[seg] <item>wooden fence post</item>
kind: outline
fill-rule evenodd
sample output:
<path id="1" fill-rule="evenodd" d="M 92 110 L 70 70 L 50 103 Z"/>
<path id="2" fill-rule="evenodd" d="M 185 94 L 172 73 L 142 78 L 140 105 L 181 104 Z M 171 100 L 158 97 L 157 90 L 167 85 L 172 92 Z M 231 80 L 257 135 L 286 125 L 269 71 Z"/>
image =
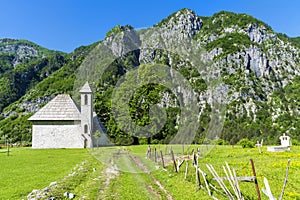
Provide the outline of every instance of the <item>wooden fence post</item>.
<path id="1" fill-rule="evenodd" d="M 253 159 L 250 159 L 250 160 L 252 167 L 253 176 L 255 177 L 254 182 L 256 186 L 256 189 L 258 200 L 261 200 L 260 192 L 258 183 L 256 175 L 255 168 L 254 164 Z"/>
<path id="2" fill-rule="evenodd" d="M 10 145 L 8 145 L 7 148 L 7 156 L 9 156 L 10 152 Z"/>
<path id="3" fill-rule="evenodd" d="M 176 174 L 177 172 L 178 174 L 176 162 L 174 156 L 174 154 L 172 149 L 171 147 L 170 151 L 173 162 Z"/>
<path id="4" fill-rule="evenodd" d="M 241 192 L 238 181 L 235 169 L 233 167 L 232 171 L 233 169 L 234 180 L 237 190 L 239 194 L 240 199 L 244 199 L 241 193 Z"/>
<path id="5" fill-rule="evenodd" d="M 150 144 L 147 149 L 147 158 L 150 159 L 151 153 L 151 151 Z"/>
<path id="6" fill-rule="evenodd" d="M 177 162 L 178 160 L 177 169 L 178 173 L 179 171 L 181 166 L 184 162 L 185 160 L 180 161 L 178 158 Z"/>
<path id="7" fill-rule="evenodd" d="M 165 168 L 163 156 L 163 154 L 161 150 L 160 151 L 162 163 L 163 168 Z"/>
<path id="8" fill-rule="evenodd" d="M 290 164 L 290 159 L 288 159 L 288 162 L 286 170 L 286 176 L 285 177 L 283 186 L 282 191 L 280 195 L 279 200 L 282 200 L 284 193 L 285 188 L 286 186 L 288 175 L 289 168 Z"/>
<path id="9" fill-rule="evenodd" d="M 186 163 L 186 166 L 184 178 L 185 180 L 187 178 L 188 168 L 188 160 Z"/>
<path id="10" fill-rule="evenodd" d="M 7 156 L 9 156 L 10 152 L 10 143 L 8 139 L 6 140 L 7 144 Z"/>
<path id="11" fill-rule="evenodd" d="M 165 150 L 165 155 L 167 155 L 168 149 L 168 145 L 166 145 Z"/>
<path id="12" fill-rule="evenodd" d="M 155 156 L 154 154 L 155 158 L 154 157 L 155 160 L 155 164 L 157 161 L 157 156 L 156 147 L 154 148 L 154 152 Z"/>
<path id="13" fill-rule="evenodd" d="M 193 155 L 194 151 L 194 150 L 193 148 L 190 154 Z"/>
<path id="14" fill-rule="evenodd" d="M 196 166 L 196 183 L 199 187 L 201 185 L 200 178 L 200 176 L 198 168 L 198 163 L 199 165 L 198 161 L 198 157 L 194 154 L 194 159 L 196 163 L 195 162 Z"/>

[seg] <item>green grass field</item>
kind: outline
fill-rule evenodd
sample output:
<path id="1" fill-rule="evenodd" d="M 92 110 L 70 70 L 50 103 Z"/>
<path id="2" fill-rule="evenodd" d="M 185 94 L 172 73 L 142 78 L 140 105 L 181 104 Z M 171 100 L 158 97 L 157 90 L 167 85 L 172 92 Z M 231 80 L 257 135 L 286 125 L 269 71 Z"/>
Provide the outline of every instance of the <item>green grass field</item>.
<path id="1" fill-rule="evenodd" d="M 28 148 L 12 148 L 9 156 L 1 150 L 0 157 L 0 199 L 21 199 L 23 198 L 34 189 L 41 189 L 49 185 L 50 183 L 58 180 L 69 174 L 71 169 L 77 164 L 82 162 L 90 157 L 90 155 L 86 149 L 66 149 L 44 150 L 35 150 Z"/>
<path id="2" fill-rule="evenodd" d="M 221 177 L 226 177 L 222 167 L 227 161 L 230 166 L 236 170 L 238 176 L 253 176 L 250 161 L 251 157 L 254 161 L 262 200 L 267 198 L 262 192 L 262 188 L 265 188 L 263 181 L 265 176 L 268 180 L 273 194 L 277 199 L 281 192 L 286 172 L 287 161 L 291 158 L 288 180 L 283 199 L 300 199 L 300 147 L 293 146 L 291 152 L 284 152 L 276 153 L 266 152 L 266 147 L 263 148 L 263 152 L 261 155 L 256 148 L 246 148 L 244 149 L 239 146 L 232 147 L 230 146 L 219 146 L 211 147 L 201 146 L 199 150 L 207 155 L 199 159 L 199 167 L 208 174 L 208 179 L 213 185 L 218 186 L 217 182 L 212 180 L 212 176 L 206 166 L 211 163 Z M 135 156 L 139 158 L 148 168 L 152 170 L 151 174 L 160 182 L 174 199 L 211 199 L 205 190 L 197 189 L 196 182 L 195 169 L 192 165 L 192 160 L 188 161 L 189 167 L 187 178 L 184 180 L 185 164 L 184 162 L 179 173 L 175 173 L 173 166 L 168 158 L 169 165 L 165 171 L 161 168 L 154 170 L 153 166 L 145 157 L 148 146 L 128 146 L 119 149 L 125 149 Z M 122 170 L 119 177 L 114 179 L 106 192 L 105 197 L 109 199 L 133 199 L 156 199 L 158 193 L 161 199 L 167 199 L 167 195 L 162 192 L 148 175 L 136 173 L 132 172 L 139 172 L 128 168 L 124 163 L 120 166 Z M 245 199 L 257 199 L 257 196 L 254 183 L 247 183 L 241 182 L 240 187 Z M 186 154 L 188 147 L 182 148 L 182 146 L 172 146 L 176 156 L 181 157 L 183 150 Z M 158 153 L 161 149 L 163 154 L 168 154 L 170 147 L 160 146 L 156 146 Z M 105 156 L 107 150 L 99 149 L 99 155 Z M 213 194 L 220 199 L 227 199 L 215 192 Z M 190 146 L 189 150 L 195 149 L 200 146 Z M 148 189 L 147 196 L 145 193 L 145 189 Z M 229 189 L 230 185 L 225 182 Z M 119 159 L 123 163 L 124 159 Z M 154 188 L 154 192 L 150 188 Z M 167 155 L 164 157 L 167 159 Z M 203 180 L 201 179 L 203 185 Z"/>
<path id="3" fill-rule="evenodd" d="M 230 166 L 236 170 L 238 176 L 252 176 L 252 171 L 250 161 L 251 157 L 254 160 L 258 181 L 262 199 L 267 199 L 265 195 L 263 194 L 261 189 L 264 188 L 263 179 L 265 176 L 268 180 L 273 194 L 277 199 L 279 196 L 283 185 L 286 169 L 288 159 L 291 159 L 288 179 L 288 183 L 286 187 L 285 194 L 283 199 L 300 199 L 300 151 L 300 147 L 293 147 L 291 152 L 272 153 L 266 152 L 266 148 L 264 148 L 264 152 L 260 155 L 257 149 L 243 149 L 239 146 L 232 147 L 230 146 L 216 146 L 212 151 L 203 158 L 199 160 L 199 167 L 208 174 L 208 178 L 213 185 L 218 185 L 216 181 L 211 180 L 212 176 L 206 166 L 206 164 L 212 164 L 221 178 L 226 176 L 222 168 L 226 161 Z M 173 172 L 167 173 L 163 171 L 155 171 L 154 173 L 161 181 L 173 195 L 177 199 L 195 199 L 201 197 L 201 199 L 211 199 L 208 196 L 206 191 L 196 190 L 195 179 L 195 168 L 191 167 L 193 161 L 189 161 L 189 173 L 186 180 L 183 180 L 185 168 L 185 164 L 181 171 L 177 174 Z M 240 187 L 245 199 L 257 199 L 255 187 L 254 183 L 240 183 Z M 172 171 L 173 166 L 169 166 L 168 171 Z M 217 197 L 222 199 L 222 196 L 215 194 Z M 225 182 L 229 189 L 230 188 L 229 184 Z M 182 188 L 190 188 L 186 190 Z"/>
<path id="4" fill-rule="evenodd" d="M 192 160 L 188 161 L 189 165 L 188 177 L 184 180 L 185 162 L 181 167 L 179 173 L 175 173 L 172 165 L 167 166 L 166 170 L 157 167 L 161 162 L 155 163 L 146 158 L 147 146 L 129 146 L 125 147 L 108 147 L 91 150 L 81 149 L 67 149 L 35 150 L 28 148 L 13 148 L 9 157 L 4 153 L 0 153 L 0 199 L 26 199 L 27 194 L 34 189 L 43 189 L 54 181 L 58 182 L 57 187 L 51 189 L 47 197 L 54 196 L 58 199 L 63 199 L 63 193 L 67 191 L 75 193 L 77 199 L 167 199 L 171 196 L 175 199 L 211 199 L 205 190 L 199 189 L 196 185 L 195 169 L 192 165 Z M 268 179 L 273 195 L 278 198 L 282 188 L 288 159 L 291 159 L 288 181 L 283 199 L 300 199 L 300 148 L 293 146 L 290 152 L 274 153 L 266 152 L 266 147 L 261 155 L 257 149 L 243 149 L 239 146 L 218 146 L 207 151 L 205 156 L 199 159 L 199 167 L 208 174 L 207 178 L 213 185 L 217 185 L 205 165 L 212 164 L 220 176 L 225 176 L 222 167 L 226 162 L 236 170 L 238 176 L 252 176 L 249 158 L 254 159 L 260 191 L 264 186 L 263 181 L 264 176 Z M 240 183 L 240 187 L 245 199 L 257 199 L 254 183 Z M 163 145 L 156 146 L 158 154 L 162 150 L 167 164 L 171 162 L 168 155 L 169 148 Z M 188 147 L 172 146 L 176 157 L 182 156 L 182 152 L 187 152 Z M 226 199 L 214 191 L 213 195 L 221 199 Z M 66 178 L 67 175 L 74 171 L 78 172 L 73 176 Z M 144 173 L 145 169 L 140 164 L 146 167 L 150 174 Z M 112 170 L 113 166 L 119 169 L 117 173 Z M 198 146 L 191 146 L 188 150 L 196 149 Z M 200 147 L 201 152 L 205 152 L 206 147 Z M 262 199 L 267 199 L 265 195 L 261 193 Z"/>

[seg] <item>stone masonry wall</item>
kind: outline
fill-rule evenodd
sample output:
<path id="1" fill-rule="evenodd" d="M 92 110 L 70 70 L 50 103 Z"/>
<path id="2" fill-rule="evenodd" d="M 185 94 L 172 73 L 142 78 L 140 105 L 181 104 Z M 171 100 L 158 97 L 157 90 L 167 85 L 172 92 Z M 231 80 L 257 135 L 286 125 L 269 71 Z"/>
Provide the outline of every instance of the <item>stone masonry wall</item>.
<path id="1" fill-rule="evenodd" d="M 51 122 L 52 121 L 48 121 L 46 122 L 40 122 L 33 125 L 33 128 L 32 133 L 33 131 L 32 140 L 32 148 L 84 148 L 84 139 L 81 135 L 81 128 L 80 124 L 70 123 L 64 123 L 60 121 L 59 123 Z"/>

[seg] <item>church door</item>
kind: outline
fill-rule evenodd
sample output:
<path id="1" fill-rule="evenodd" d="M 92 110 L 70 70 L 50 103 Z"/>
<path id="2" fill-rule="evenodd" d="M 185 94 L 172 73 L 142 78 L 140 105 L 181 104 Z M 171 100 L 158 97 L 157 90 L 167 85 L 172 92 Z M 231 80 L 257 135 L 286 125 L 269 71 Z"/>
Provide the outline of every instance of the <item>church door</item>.
<path id="1" fill-rule="evenodd" d="M 88 140 L 86 138 L 84 141 L 84 148 L 87 148 L 88 142 Z"/>

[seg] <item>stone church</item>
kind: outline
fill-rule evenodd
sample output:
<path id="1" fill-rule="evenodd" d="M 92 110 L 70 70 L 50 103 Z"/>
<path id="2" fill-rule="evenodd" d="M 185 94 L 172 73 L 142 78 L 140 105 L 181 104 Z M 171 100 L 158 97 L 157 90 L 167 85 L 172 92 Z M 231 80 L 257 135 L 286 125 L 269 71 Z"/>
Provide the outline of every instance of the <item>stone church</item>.
<path id="1" fill-rule="evenodd" d="M 105 134 L 105 129 L 98 118 L 95 112 L 93 112 L 93 93 L 87 81 L 80 90 L 81 102 L 81 106 L 78 106 L 74 100 L 67 94 L 59 94 L 27 120 L 32 121 L 32 148 L 89 148 L 109 144 L 108 140 Z M 100 131 L 100 135 L 95 135 L 96 130 Z"/>

